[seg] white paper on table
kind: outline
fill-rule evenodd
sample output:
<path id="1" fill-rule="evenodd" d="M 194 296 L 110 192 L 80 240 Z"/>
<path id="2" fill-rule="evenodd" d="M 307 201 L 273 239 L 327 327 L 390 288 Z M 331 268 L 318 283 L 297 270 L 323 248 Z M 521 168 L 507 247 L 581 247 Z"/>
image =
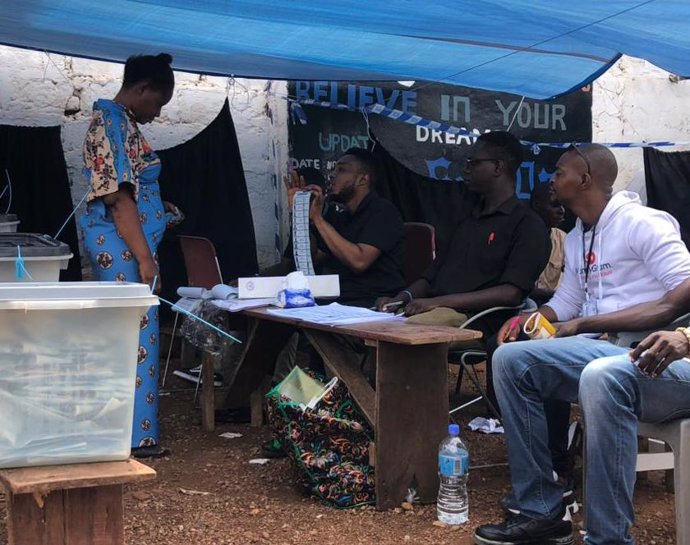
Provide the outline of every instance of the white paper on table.
<path id="1" fill-rule="evenodd" d="M 301 271 L 303 274 L 311 276 L 315 274 L 312 260 L 310 242 L 309 217 L 309 212 L 311 196 L 311 192 L 305 191 L 300 191 L 295 194 L 292 208 L 292 234 L 293 254 L 297 271 Z"/>
<path id="2" fill-rule="evenodd" d="M 232 312 L 238 312 L 242 310 L 267 306 L 268 306 L 276 302 L 275 298 L 265 298 L 259 299 L 240 300 L 236 299 L 224 300 L 213 300 L 212 304 L 219 308 Z"/>
<path id="3" fill-rule="evenodd" d="M 345 325 L 363 323 L 375 321 L 405 321 L 404 317 L 382 312 L 374 311 L 366 308 L 343 305 L 338 303 L 332 303 L 328 305 L 289 309 L 268 309 L 268 313 L 298 319 L 304 321 L 324 324 L 329 325 Z"/>

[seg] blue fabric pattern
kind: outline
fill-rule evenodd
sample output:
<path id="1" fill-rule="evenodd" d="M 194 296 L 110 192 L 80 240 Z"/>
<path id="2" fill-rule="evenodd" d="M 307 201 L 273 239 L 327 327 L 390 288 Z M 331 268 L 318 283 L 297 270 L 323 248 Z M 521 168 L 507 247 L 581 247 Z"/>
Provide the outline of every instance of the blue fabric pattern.
<path id="1" fill-rule="evenodd" d="M 123 143 L 136 135 L 143 145 L 135 147 L 146 152 L 145 157 L 136 157 L 137 161 L 145 160 L 149 164 L 139 171 L 136 179 L 131 179 L 138 188 L 137 205 L 140 221 L 150 250 L 157 262 L 156 250 L 166 227 L 163 205 L 157 181 L 161 168 L 159 158 L 149 149 L 133 121 L 120 123 L 125 109 L 111 101 L 99 101 L 94 108 L 103 109 L 105 134 L 113 151 L 112 160 L 117 170 L 114 174 L 119 181 L 124 179 L 122 169 L 129 169 L 130 176 L 137 170 L 132 167 L 132 155 L 128 156 Z M 89 203 L 80 221 L 85 249 L 90 260 L 95 276 L 102 281 L 140 282 L 137 261 L 116 227 L 112 217 L 102 199 L 98 198 Z M 151 307 L 141 321 L 138 354 L 132 444 L 132 448 L 159 445 L 158 407 L 159 347 L 159 316 L 158 307 Z M 128 126 L 138 134 L 123 134 Z M 87 169 L 87 178 L 92 179 Z"/>

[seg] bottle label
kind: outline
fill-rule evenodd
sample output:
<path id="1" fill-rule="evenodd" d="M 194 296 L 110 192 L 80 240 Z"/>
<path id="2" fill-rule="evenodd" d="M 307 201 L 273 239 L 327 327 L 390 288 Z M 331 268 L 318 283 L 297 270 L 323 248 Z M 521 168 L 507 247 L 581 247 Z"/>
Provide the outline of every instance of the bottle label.
<path id="1" fill-rule="evenodd" d="M 450 456 L 442 454 L 439 454 L 439 471 L 442 476 L 447 477 L 455 477 L 464 475 L 468 472 L 469 464 L 469 458 L 467 453 L 459 453 L 459 456 Z"/>

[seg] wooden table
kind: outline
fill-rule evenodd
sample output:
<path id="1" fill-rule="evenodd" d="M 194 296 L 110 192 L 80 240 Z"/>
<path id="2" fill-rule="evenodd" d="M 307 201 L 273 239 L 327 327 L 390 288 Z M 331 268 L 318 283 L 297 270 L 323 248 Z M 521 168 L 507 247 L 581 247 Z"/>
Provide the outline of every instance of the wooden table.
<path id="1" fill-rule="evenodd" d="M 376 431 L 372 462 L 375 467 L 377 508 L 388 509 L 400 505 L 408 488 L 414 485 L 421 501 L 429 503 L 435 501 L 438 488 L 437 451 L 439 443 L 447 434 L 448 414 L 447 355 L 449 342 L 473 340 L 482 337 L 479 332 L 442 326 L 424 326 L 395 321 L 372 322 L 345 326 L 331 326 L 301 321 L 268 313 L 265 309 L 253 309 L 241 313 L 249 319 L 247 340 L 235 376 L 230 378 L 227 399 L 245 403 L 249 394 L 257 389 L 267 375 L 272 374 L 276 358 L 297 326 L 302 330 L 323 359 L 328 371 L 343 381 L 366 418 Z M 376 350 L 376 379 L 375 389 L 370 386 L 360 369 L 361 356 L 348 349 L 337 338 L 342 335 L 357 337 Z M 207 426 L 213 426 L 213 359 L 203 358 L 202 422 Z"/>
<path id="2" fill-rule="evenodd" d="M 124 545 L 124 531 L 123 483 L 153 479 L 157 476 L 155 470 L 131 459 L 125 461 L 32 467 L 0 470 L 0 482 L 7 492 L 8 524 L 8 545 Z"/>

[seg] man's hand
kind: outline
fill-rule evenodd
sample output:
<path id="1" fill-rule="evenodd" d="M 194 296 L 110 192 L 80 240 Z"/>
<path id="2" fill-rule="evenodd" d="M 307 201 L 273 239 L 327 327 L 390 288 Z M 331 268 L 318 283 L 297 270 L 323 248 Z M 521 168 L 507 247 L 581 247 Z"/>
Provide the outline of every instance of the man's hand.
<path id="1" fill-rule="evenodd" d="M 303 191 L 306 186 L 306 182 L 303 176 L 299 176 L 296 170 L 292 170 L 289 175 L 284 177 L 283 182 L 287 189 L 288 205 L 289 210 L 291 210 L 294 199 L 294 195 L 299 191 Z"/>
<path id="2" fill-rule="evenodd" d="M 405 316 L 411 316 L 427 312 L 441 306 L 437 303 L 435 298 L 418 298 L 420 299 L 415 299 L 407 304 L 405 307 Z"/>
<path id="3" fill-rule="evenodd" d="M 556 337 L 565 337 L 574 336 L 580 333 L 579 328 L 580 323 L 578 319 L 574 319 L 566 322 L 559 322 L 552 324 L 556 330 Z"/>
<path id="4" fill-rule="evenodd" d="M 681 332 L 677 331 L 659 331 L 651 334 L 641 341 L 635 349 L 630 352 L 630 357 L 632 362 L 637 364 L 641 372 L 653 378 L 657 377 L 673 362 L 686 356 L 690 353 L 690 342 L 686 336 Z"/>
<path id="5" fill-rule="evenodd" d="M 309 185 L 304 188 L 312 193 L 309 211 L 309 217 L 312 222 L 316 222 L 322 219 L 323 210 L 324 196 L 322 188 L 316 185 Z"/>
<path id="6" fill-rule="evenodd" d="M 497 334 L 497 341 L 498 345 L 508 342 L 513 342 L 517 340 L 525 323 L 529 317 L 529 315 L 517 315 L 505 322 L 499 330 Z"/>
<path id="7" fill-rule="evenodd" d="M 381 297 L 376 300 L 375 305 L 376 310 L 386 312 L 394 312 L 404 307 L 408 301 L 406 297 L 395 296 L 397 297 Z"/>
<path id="8" fill-rule="evenodd" d="M 158 293 L 161 291 L 162 283 L 158 268 L 153 259 L 150 259 L 139 262 L 138 266 L 141 282 L 147 284 L 153 288 L 154 293 Z M 157 278 L 155 287 L 153 284 L 155 278 Z"/>

